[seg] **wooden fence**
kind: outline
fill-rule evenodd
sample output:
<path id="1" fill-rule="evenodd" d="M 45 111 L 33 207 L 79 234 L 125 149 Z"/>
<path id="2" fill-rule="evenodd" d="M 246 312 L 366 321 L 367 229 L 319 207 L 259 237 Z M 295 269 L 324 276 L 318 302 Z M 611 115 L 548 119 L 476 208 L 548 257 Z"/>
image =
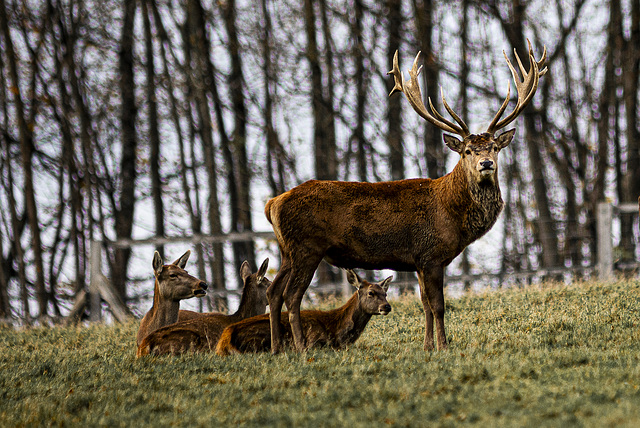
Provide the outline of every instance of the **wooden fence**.
<path id="1" fill-rule="evenodd" d="M 571 269 L 561 267 L 527 272 L 519 272 L 507 275 L 510 280 L 528 281 L 532 278 L 557 277 L 565 274 L 569 271 L 594 274 L 601 280 L 610 280 L 614 274 L 614 250 L 612 228 L 614 219 L 622 213 L 638 213 L 638 204 L 623 204 L 615 206 L 605 202 L 597 205 L 597 266 L 582 266 Z M 89 292 L 90 308 L 101 308 L 101 299 L 107 303 L 116 319 L 123 321 L 133 316 L 131 312 L 114 291 L 102 271 L 103 242 L 97 241 L 91 243 L 91 274 Z M 179 237 L 161 237 L 137 240 L 131 239 L 114 241 L 106 244 L 115 247 L 131 247 L 141 245 L 155 245 L 182 243 L 198 244 L 203 243 L 226 243 L 259 239 L 275 239 L 274 232 L 246 232 L 217 235 L 202 235 Z M 465 281 L 502 282 L 506 274 L 482 274 L 480 275 L 448 275 L 445 279 L 445 284 Z M 313 289 L 316 293 L 351 295 L 351 290 L 345 279 L 338 283 L 323 284 Z M 410 280 L 402 282 L 396 281 L 393 285 L 401 291 L 415 289 L 417 281 Z M 211 290 L 211 294 L 221 297 L 240 294 L 241 290 Z M 101 320 L 101 311 L 91 311 L 90 321 L 97 321 Z"/>

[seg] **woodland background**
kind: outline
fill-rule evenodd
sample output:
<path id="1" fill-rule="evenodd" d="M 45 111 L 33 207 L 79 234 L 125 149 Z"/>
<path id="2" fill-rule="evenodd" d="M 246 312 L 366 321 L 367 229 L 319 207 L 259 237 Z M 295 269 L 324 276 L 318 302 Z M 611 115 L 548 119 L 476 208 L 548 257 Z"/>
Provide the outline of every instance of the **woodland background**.
<path id="1" fill-rule="evenodd" d="M 457 160 L 457 155 L 445 149 L 440 130 L 418 118 L 401 95 L 387 97 L 393 82 L 388 75 L 394 51 L 400 51 L 400 68 L 406 72 L 418 50 L 423 52 L 422 92 L 440 105 L 440 88 L 474 133 L 484 130 L 505 97 L 509 75 L 502 51 L 512 59 L 515 48 L 526 63 L 527 39 L 531 41 L 536 58 L 548 47 L 548 70 L 533 101 L 516 122 L 517 132 L 513 143 L 501 153 L 500 173 L 505 209 L 489 240 L 465 253 L 452 269 L 463 272 L 511 274 L 538 269 L 562 268 L 570 271 L 595 264 L 595 209 L 598 201 L 635 202 L 640 194 L 640 119 L 638 103 L 640 64 L 640 1 L 560 0 L 531 1 L 329 0 L 182 1 L 162 0 L 0 0 L 0 319 L 31 322 L 64 314 L 77 292 L 87 289 L 89 242 L 100 239 L 106 247 L 107 274 L 121 297 L 134 305 L 150 292 L 147 281 L 144 295 L 135 286 L 140 278 L 150 278 L 152 251 L 108 245 L 118 239 L 222 234 L 271 230 L 262 213 L 266 200 L 309 178 L 371 181 L 443 176 Z M 272 243 L 252 241 L 191 245 L 198 274 L 216 289 L 236 287 L 230 279 L 245 258 L 255 267 Z M 619 258 L 637 261 L 638 223 L 631 215 L 620 217 Z M 185 251 L 184 245 L 170 251 L 166 258 L 176 258 Z M 137 257 L 144 263 L 141 270 L 131 261 Z M 335 272 L 323 270 L 329 279 Z"/>

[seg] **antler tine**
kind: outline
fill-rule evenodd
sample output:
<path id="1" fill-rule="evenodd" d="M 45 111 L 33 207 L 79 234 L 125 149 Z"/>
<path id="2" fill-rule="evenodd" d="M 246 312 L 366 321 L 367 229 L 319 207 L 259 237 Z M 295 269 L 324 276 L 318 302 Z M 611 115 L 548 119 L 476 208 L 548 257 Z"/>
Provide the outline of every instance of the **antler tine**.
<path id="1" fill-rule="evenodd" d="M 423 118 L 444 131 L 460 135 L 464 138 L 469 135 L 468 128 L 464 122 L 448 105 L 443 95 L 443 103 L 448 111 L 460 126 L 446 119 L 438 113 L 429 99 L 429 105 L 434 115 L 430 114 L 424 105 L 418 79 L 422 66 L 418 67 L 418 63 L 421 52 L 418 52 L 413 63 L 412 68 L 409 70 L 410 80 L 405 82 L 403 75 L 398 66 L 398 52 L 396 51 L 393 60 L 393 69 L 386 74 L 394 75 L 394 87 L 389 95 L 399 92 L 404 92 L 407 99 L 414 110 Z"/>
<path id="2" fill-rule="evenodd" d="M 398 52 L 396 49 L 393 59 L 393 63 L 392 70 L 387 73 L 387 75 L 391 74 L 394 78 L 394 86 L 389 95 L 390 96 L 397 92 L 403 92 L 404 81 L 404 77 L 398 66 Z"/>
<path id="3" fill-rule="evenodd" d="M 464 133 L 464 136 L 468 136 L 470 133 L 468 128 L 466 124 L 455 112 L 448 104 L 445 98 L 444 93 L 441 86 L 441 97 L 444 107 L 459 125 Z M 430 105 L 434 113 L 438 113 L 434 110 L 430 101 Z"/>
<path id="4" fill-rule="evenodd" d="M 510 93 L 510 86 L 504 102 L 489 126 L 486 132 L 493 133 L 511 123 L 527 105 L 533 97 L 537 89 L 540 77 L 544 75 L 547 71 L 546 67 L 541 71 L 539 70 L 544 64 L 546 60 L 546 45 L 540 61 L 536 61 L 533 52 L 530 41 L 528 39 L 529 48 L 528 57 L 529 55 L 530 68 L 529 72 L 526 71 L 515 49 L 514 52 L 518 67 L 523 77 L 521 82 L 518 73 L 509 59 L 503 51 L 507 64 L 511 72 L 516 88 L 518 99 L 515 108 L 506 118 L 499 120 L 504 112 L 509 101 Z"/>

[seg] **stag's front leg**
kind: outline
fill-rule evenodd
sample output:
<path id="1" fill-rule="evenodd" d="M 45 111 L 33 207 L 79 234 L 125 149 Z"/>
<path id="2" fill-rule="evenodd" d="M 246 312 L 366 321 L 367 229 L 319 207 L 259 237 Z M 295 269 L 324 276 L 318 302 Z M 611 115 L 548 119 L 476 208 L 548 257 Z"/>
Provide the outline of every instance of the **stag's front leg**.
<path id="1" fill-rule="evenodd" d="M 444 314 L 445 310 L 443 288 L 443 281 L 444 269 L 440 267 L 436 267 L 422 272 L 418 272 L 418 276 L 421 293 L 421 298 L 425 314 L 425 336 L 424 347 L 425 351 L 430 351 L 434 349 L 433 322 L 435 317 L 437 344 L 438 350 L 443 350 L 447 348 L 447 343 L 444 325 Z"/>

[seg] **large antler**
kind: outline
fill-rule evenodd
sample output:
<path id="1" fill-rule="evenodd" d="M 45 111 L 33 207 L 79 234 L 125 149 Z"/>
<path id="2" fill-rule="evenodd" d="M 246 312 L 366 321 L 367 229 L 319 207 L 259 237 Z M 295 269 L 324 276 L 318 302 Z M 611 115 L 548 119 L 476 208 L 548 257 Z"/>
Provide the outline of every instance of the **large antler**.
<path id="1" fill-rule="evenodd" d="M 510 83 L 509 83 L 507 95 L 501 107 L 489 126 L 487 132 L 493 134 L 498 130 L 503 128 L 514 120 L 526 106 L 532 98 L 536 91 L 538 86 L 539 78 L 547 72 L 547 66 L 540 70 L 544 65 L 547 54 L 545 45 L 541 60 L 536 62 L 530 42 L 531 41 L 527 40 L 529 49 L 530 71 L 526 72 L 518 55 L 514 48 L 514 53 L 517 60 L 520 71 L 523 76 L 523 80 L 521 81 L 511 62 L 503 51 L 504 56 L 512 74 L 516 87 L 518 95 L 517 103 L 512 113 L 503 119 L 499 120 L 508 105 L 510 98 Z"/>
<path id="2" fill-rule="evenodd" d="M 439 128 L 445 131 L 460 135 L 464 138 L 470 135 L 469 129 L 465 123 L 450 107 L 445 100 L 444 95 L 441 88 L 442 102 L 446 109 L 458 124 L 456 124 L 444 118 L 434 107 L 430 98 L 428 99 L 430 108 L 433 115 L 428 112 L 424 105 L 419 84 L 417 77 L 422 70 L 422 66 L 418 67 L 418 62 L 421 52 L 417 54 L 412 67 L 409 71 L 410 80 L 405 83 L 404 76 L 398 67 L 398 53 L 396 50 L 393 60 L 393 69 L 386 74 L 393 74 L 395 85 L 389 95 L 390 96 L 396 92 L 404 92 L 409 102 L 415 111 L 422 117 Z"/>

